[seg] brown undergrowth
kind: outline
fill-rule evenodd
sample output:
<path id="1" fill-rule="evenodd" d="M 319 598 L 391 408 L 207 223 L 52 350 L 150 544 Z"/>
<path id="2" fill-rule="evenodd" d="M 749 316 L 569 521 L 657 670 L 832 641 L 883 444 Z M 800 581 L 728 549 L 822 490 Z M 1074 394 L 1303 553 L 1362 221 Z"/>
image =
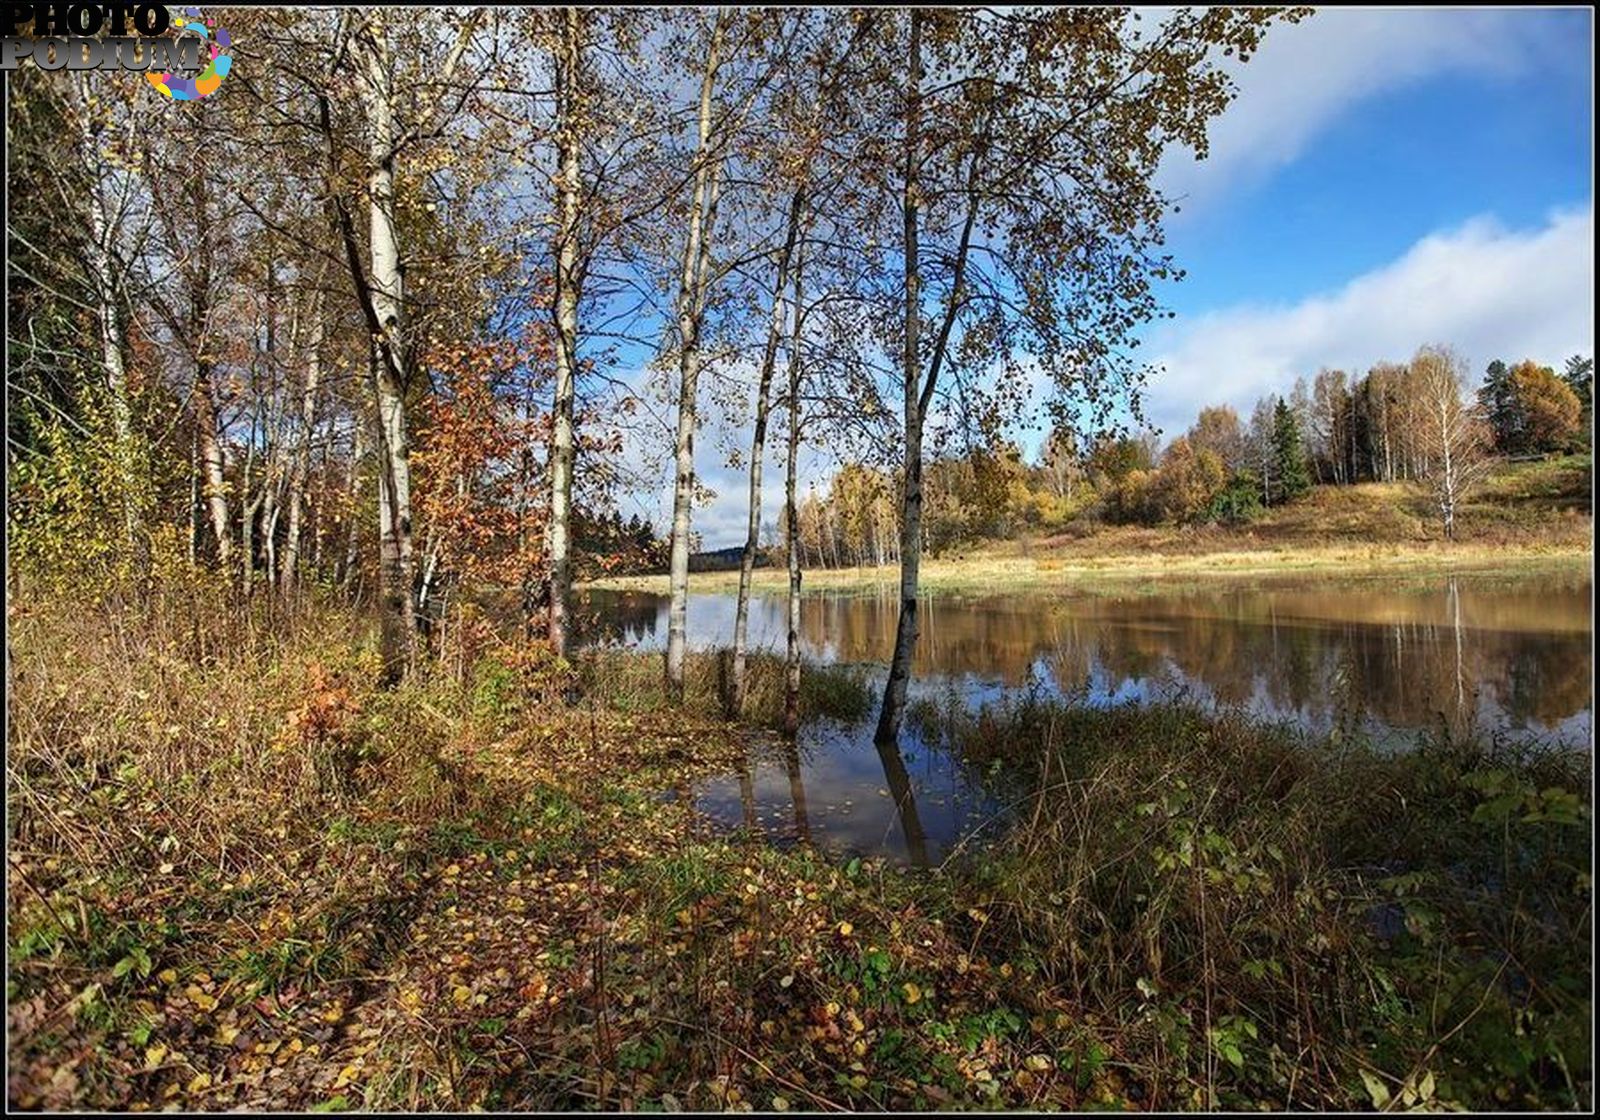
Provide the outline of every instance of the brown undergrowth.
<path id="1" fill-rule="evenodd" d="M 16 596 L 10 609 L 13 696 L 7 767 L 10 1102 L 19 1107 L 356 1109 L 1090 1107 L 1575 1107 L 1588 1103 L 1589 800 L 1583 759 L 1456 742 L 1391 755 L 1175 706 L 1101 712 L 1025 699 L 981 712 L 918 710 L 923 733 L 1024 791 L 1005 842 L 929 874 L 709 831 L 674 790 L 736 766 L 776 696 L 777 662 L 757 659 L 750 727 L 718 716 L 722 658 L 698 658 L 683 707 L 662 703 L 654 659 L 603 653 L 564 663 L 463 619 L 443 633 L 426 668 L 398 689 L 382 690 L 368 626 L 344 607 L 233 605 L 214 587 L 84 603 Z M 807 710 L 854 719 L 869 694 L 859 674 L 816 671 L 806 689 Z"/>

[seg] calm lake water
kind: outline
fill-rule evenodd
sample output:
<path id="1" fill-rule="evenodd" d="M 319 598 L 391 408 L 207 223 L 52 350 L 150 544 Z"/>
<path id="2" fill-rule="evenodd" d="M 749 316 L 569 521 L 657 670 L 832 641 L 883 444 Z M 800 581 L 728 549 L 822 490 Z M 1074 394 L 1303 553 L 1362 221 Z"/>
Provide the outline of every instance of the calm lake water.
<path id="1" fill-rule="evenodd" d="M 1592 583 L 1586 573 L 1497 579 L 1457 577 L 1240 583 L 1154 594 L 1068 596 L 1049 591 L 924 599 L 912 696 L 976 706 L 1028 688 L 1107 706 L 1175 696 L 1247 711 L 1319 732 L 1341 729 L 1398 750 L 1428 731 L 1475 732 L 1558 746 L 1588 745 L 1592 735 Z M 899 750 L 880 751 L 871 743 L 876 711 L 858 724 L 813 720 L 794 743 L 755 746 L 744 770 L 689 791 L 699 808 L 717 822 L 763 829 L 779 842 L 805 838 L 845 851 L 882 852 L 915 864 L 937 863 L 958 843 L 982 843 L 984 824 L 1005 817 L 1005 797 L 993 782 L 907 723 Z M 802 599 L 801 628 L 806 655 L 814 660 L 871 666 L 879 688 L 891 650 L 898 604 L 888 595 L 823 592 Z M 662 649 L 667 629 L 667 598 L 647 593 L 591 592 L 588 641 Z M 730 646 L 735 602 L 731 594 L 691 595 L 687 617 L 692 647 Z M 751 645 L 781 652 L 786 635 L 782 596 L 757 596 L 751 604 Z"/>

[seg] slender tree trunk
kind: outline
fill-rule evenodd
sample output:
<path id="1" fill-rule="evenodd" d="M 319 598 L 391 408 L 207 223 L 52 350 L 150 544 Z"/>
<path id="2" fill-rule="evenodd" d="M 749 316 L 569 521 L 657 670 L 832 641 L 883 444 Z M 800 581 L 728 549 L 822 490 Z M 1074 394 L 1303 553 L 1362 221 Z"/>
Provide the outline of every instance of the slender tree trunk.
<path id="1" fill-rule="evenodd" d="M 231 567 L 233 553 L 223 456 L 218 433 L 216 400 L 211 360 L 201 341 L 202 352 L 197 356 L 191 408 L 196 428 L 203 479 L 203 491 L 212 532 L 217 545 L 219 564 L 225 572 Z"/>
<path id="2" fill-rule="evenodd" d="M 1445 390 L 1441 388 L 1434 388 L 1438 415 L 1438 436 L 1441 458 L 1438 483 L 1439 503 L 1442 515 L 1444 534 L 1447 540 L 1453 540 L 1454 531 L 1455 481 L 1451 451 L 1452 435 Z"/>
<path id="3" fill-rule="evenodd" d="M 801 383 L 803 368 L 803 251 L 795 266 L 791 341 L 788 365 L 788 437 L 785 473 L 786 564 L 788 577 L 785 691 L 783 730 L 791 738 L 798 732 L 800 717 L 801 660 L 800 655 L 800 601 L 802 580 L 801 559 L 802 538 L 797 501 L 797 469 L 801 430 Z"/>
<path id="4" fill-rule="evenodd" d="M 201 237 L 196 250 L 195 271 L 189 275 L 188 342 L 194 349 L 195 376 L 191 399 L 191 411 L 197 428 L 205 498 L 213 535 L 217 545 L 219 565 L 225 573 L 231 567 L 233 552 L 223 455 L 219 437 L 218 406 L 214 375 L 215 361 L 210 341 L 211 287 L 214 275 L 212 243 L 208 237 Z M 208 196 L 204 176 L 195 176 L 190 188 L 190 204 L 202 219 L 208 209 Z"/>
<path id="5" fill-rule="evenodd" d="M 905 449 L 901 529 L 900 613 L 883 705 L 875 737 L 879 744 L 896 742 L 903 712 L 917 632 L 918 588 L 922 532 L 921 379 L 920 349 L 921 281 L 919 258 L 919 193 L 918 174 L 920 154 L 921 11 L 911 9 L 907 88 L 905 180 L 902 211 L 905 288 L 902 370 L 904 401 Z"/>
<path id="6" fill-rule="evenodd" d="M 198 551 L 200 532 L 200 517 L 201 495 L 199 461 L 199 442 L 198 429 L 192 426 L 191 431 L 190 480 L 188 551 L 188 565 L 192 571 L 198 564 Z"/>
<path id="7" fill-rule="evenodd" d="M 279 509 L 280 488 L 284 473 L 282 469 L 283 445 L 280 435 L 280 414 L 276 406 L 279 394 L 278 315 L 276 273 L 276 258 L 269 254 L 265 280 L 265 392 L 256 394 L 263 410 L 261 421 L 264 455 L 260 504 L 261 548 L 264 565 L 265 582 L 269 590 L 275 588 L 277 579 L 275 533 Z"/>
<path id="8" fill-rule="evenodd" d="M 805 193 L 802 186 L 794 192 L 789 211 L 786 239 L 778 260 L 768 332 L 756 391 L 754 428 L 749 476 L 747 537 L 742 555 L 735 618 L 730 712 L 735 717 L 741 716 L 745 697 L 749 600 L 759 540 L 763 472 L 770 407 L 770 387 L 774 372 L 777 353 L 784 331 L 784 295 L 789 282 L 789 268 L 798 236 Z"/>
<path id="9" fill-rule="evenodd" d="M 373 41 L 367 52 L 366 110 L 369 128 L 370 301 L 381 332 L 374 340 L 371 367 L 374 396 L 377 406 L 377 430 L 380 555 L 381 640 L 386 677 L 392 682 L 409 670 L 416 662 L 416 609 L 408 427 L 404 396 L 410 368 L 403 330 L 403 283 L 395 209 L 395 154 L 396 132 L 391 98 L 393 94 L 381 19 L 377 16 L 370 25 Z"/>
<path id="10" fill-rule="evenodd" d="M 693 491 L 693 438 L 696 421 L 696 399 L 701 360 L 699 335 L 704 306 L 705 269 L 718 177 L 711 151 L 712 100 L 723 31 L 723 17 L 719 12 L 713 30 L 700 93 L 696 166 L 678 305 L 680 391 L 675 444 L 675 482 L 669 570 L 669 626 L 665 663 L 667 694 L 675 702 L 681 701 L 684 687 L 690 522 Z"/>
<path id="11" fill-rule="evenodd" d="M 301 549 L 303 509 L 310 468 L 311 441 L 316 422 L 317 402 L 320 382 L 323 329 L 321 299 L 320 294 L 313 298 L 305 380 L 303 389 L 301 413 L 302 429 L 289 484 L 287 525 L 284 562 L 280 575 L 280 587 L 285 596 L 291 595 L 296 587 Z"/>
<path id="12" fill-rule="evenodd" d="M 571 578 L 570 516 L 575 455 L 574 411 L 580 281 L 578 249 L 580 178 L 579 116 L 581 112 L 582 32 L 580 10 L 570 7 L 563 10 L 563 35 L 556 67 L 558 118 L 557 133 L 559 220 L 553 312 L 557 345 L 550 472 L 551 494 L 548 528 L 548 556 L 550 579 L 548 638 L 555 652 L 563 656 L 568 649 Z"/>
<path id="13" fill-rule="evenodd" d="M 347 485 L 348 514 L 341 584 L 347 593 L 354 587 L 359 567 L 359 521 L 360 467 L 365 454 L 366 431 L 367 425 L 366 418 L 358 413 L 353 438 Z"/>
<path id="14" fill-rule="evenodd" d="M 103 180 L 93 184 L 89 192 L 90 237 L 87 245 L 99 308 L 98 321 L 102 369 L 105 377 L 119 477 L 119 486 L 125 539 L 137 564 L 142 564 L 136 496 L 131 411 L 128 395 L 126 366 L 124 354 L 125 340 L 119 313 L 120 291 L 113 260 L 114 218 L 109 200 L 104 196 L 108 185 Z M 98 151 L 98 141 L 88 132 L 89 151 Z M 91 171 L 98 177 L 102 172 L 97 166 Z"/>
<path id="15" fill-rule="evenodd" d="M 260 504 L 260 498 L 251 501 L 251 483 L 254 472 L 258 419 L 252 410 L 247 444 L 240 480 L 240 503 L 241 517 L 240 532 L 241 590 L 246 596 L 250 592 L 254 565 L 254 536 L 255 516 Z"/>

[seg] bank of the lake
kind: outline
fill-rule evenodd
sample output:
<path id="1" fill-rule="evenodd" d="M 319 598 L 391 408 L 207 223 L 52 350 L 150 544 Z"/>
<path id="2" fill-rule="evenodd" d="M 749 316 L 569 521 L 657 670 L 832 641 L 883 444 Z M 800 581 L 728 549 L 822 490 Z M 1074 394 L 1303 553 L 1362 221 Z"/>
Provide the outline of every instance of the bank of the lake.
<path id="1" fill-rule="evenodd" d="M 1585 454 L 1500 465 L 1458 513 L 1458 540 L 1444 541 L 1428 494 L 1414 484 L 1384 483 L 1317 487 L 1297 501 L 1271 508 L 1247 525 L 1158 526 L 1110 525 L 1086 516 L 1057 533 L 1028 533 L 1016 540 L 979 542 L 922 558 L 921 587 L 935 593 L 1038 589 L 1090 593 L 1103 590 L 1119 594 L 1142 584 L 1167 588 L 1177 581 L 1305 575 L 1402 577 L 1452 573 L 1499 574 L 1588 569 L 1593 567 L 1592 456 Z M 897 565 L 808 570 L 803 578 L 806 589 L 883 589 L 897 585 Z M 599 579 L 595 587 L 666 592 L 665 574 Z M 695 590 L 714 591 L 737 586 L 737 572 L 704 572 L 690 576 Z M 758 568 L 754 584 L 761 592 L 782 591 L 787 579 L 781 568 Z"/>
<path id="2" fill-rule="evenodd" d="M 504 644 L 469 655 L 458 645 L 398 689 L 380 688 L 370 632 L 340 609 L 305 614 L 285 638 L 189 595 L 143 604 L 30 603 L 12 608 L 15 686 L 8 794 L 9 1099 L 20 1107 L 422 1109 L 1345 1108 L 1434 1106 L 1585 1108 L 1591 1103 L 1591 772 L 1588 754 L 1437 736 L 1402 754 L 1175 702 L 1102 709 L 1031 697 L 927 710 L 915 718 L 1005 796 L 1002 832 L 924 872 L 810 845 L 772 847 L 752 828 L 711 828 L 676 791 L 739 771 L 753 739 L 769 739 L 781 674 L 776 658 L 757 658 L 747 724 L 716 715 L 717 653 L 694 654 L 685 706 L 665 705 L 656 656 L 592 650 L 569 667 Z M 849 717 L 872 698 L 823 667 L 808 673 L 805 719 Z"/>
<path id="3" fill-rule="evenodd" d="M 1166 551 L 1160 538 L 1143 549 L 1125 539 L 1122 551 L 1087 555 L 1010 543 L 958 555 L 925 557 L 920 570 L 920 588 L 927 593 L 967 593 L 1018 590 L 1042 590 L 1076 594 L 1125 593 L 1143 586 L 1170 590 L 1175 584 L 1200 585 L 1212 580 L 1330 575 L 1345 578 L 1397 578 L 1457 574 L 1491 577 L 1551 572 L 1580 574 L 1593 568 L 1592 541 L 1517 547 L 1435 543 L 1304 546 L 1289 548 L 1251 548 L 1244 539 L 1223 538 L 1228 547 Z M 802 575 L 805 590 L 894 591 L 898 586 L 898 565 L 808 570 Z M 668 592 L 667 576 L 655 574 L 604 578 L 582 585 L 599 589 Z M 690 586 L 697 591 L 730 591 L 738 588 L 738 571 L 692 573 Z M 754 573 L 753 587 L 760 594 L 786 592 L 787 574 L 765 566 Z M 1206 543 L 1198 533 L 1192 547 Z"/>
<path id="4" fill-rule="evenodd" d="M 305 613 L 285 637 L 191 593 L 150 601 L 14 605 L 8 918 L 11 1102 L 30 1108 L 603 1109 L 1161 1108 L 1585 1107 L 1590 1103 L 1591 773 L 1589 754 L 1435 735 L 1400 753 L 1178 702 L 1098 708 L 1031 696 L 918 709 L 919 732 L 994 787 L 1003 815 L 990 845 L 961 847 L 928 871 L 803 843 L 773 847 L 754 828 L 710 826 L 681 791 L 738 773 L 778 712 L 779 661 L 757 657 L 746 724 L 717 714 L 718 652 L 694 654 L 684 706 L 664 703 L 658 657 L 596 649 L 565 666 L 513 644 L 455 645 L 398 689 L 381 688 L 370 630 L 341 608 Z M 807 673 L 805 720 L 854 718 L 872 699 L 849 674 L 817 666 Z"/>

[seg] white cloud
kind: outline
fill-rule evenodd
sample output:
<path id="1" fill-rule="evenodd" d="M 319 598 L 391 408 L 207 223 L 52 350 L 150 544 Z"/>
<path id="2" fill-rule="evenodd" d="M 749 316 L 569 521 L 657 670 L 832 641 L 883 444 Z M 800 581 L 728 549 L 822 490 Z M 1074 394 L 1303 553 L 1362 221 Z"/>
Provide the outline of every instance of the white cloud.
<path id="1" fill-rule="evenodd" d="M 1458 348 L 1478 374 L 1489 360 L 1532 358 L 1557 367 L 1568 354 L 1594 352 L 1594 236 L 1592 207 L 1553 213 L 1542 228 L 1510 232 L 1490 218 L 1476 218 L 1460 228 L 1427 236 L 1394 262 L 1355 278 L 1337 290 L 1290 305 L 1241 305 L 1173 323 L 1151 342 L 1162 372 L 1150 384 L 1146 412 L 1169 437 L 1184 431 L 1202 406 L 1226 402 L 1243 412 L 1263 393 L 1287 391 L 1296 376 L 1311 375 L 1324 366 L 1362 372 L 1379 360 L 1405 360 L 1423 343 L 1446 343 Z"/>
<path id="2" fill-rule="evenodd" d="M 1197 162 L 1186 149 L 1170 149 L 1157 181 L 1166 193 L 1184 198 L 1182 219 L 1258 182 L 1295 160 L 1319 134 L 1360 103 L 1425 79 L 1456 71 L 1501 78 L 1524 72 L 1548 55 L 1547 40 L 1556 30 L 1536 12 L 1481 9 L 1327 9 L 1321 9 L 1300 24 L 1270 27 L 1259 51 L 1245 64 L 1232 66 L 1240 95 L 1210 128 L 1210 157 Z"/>

